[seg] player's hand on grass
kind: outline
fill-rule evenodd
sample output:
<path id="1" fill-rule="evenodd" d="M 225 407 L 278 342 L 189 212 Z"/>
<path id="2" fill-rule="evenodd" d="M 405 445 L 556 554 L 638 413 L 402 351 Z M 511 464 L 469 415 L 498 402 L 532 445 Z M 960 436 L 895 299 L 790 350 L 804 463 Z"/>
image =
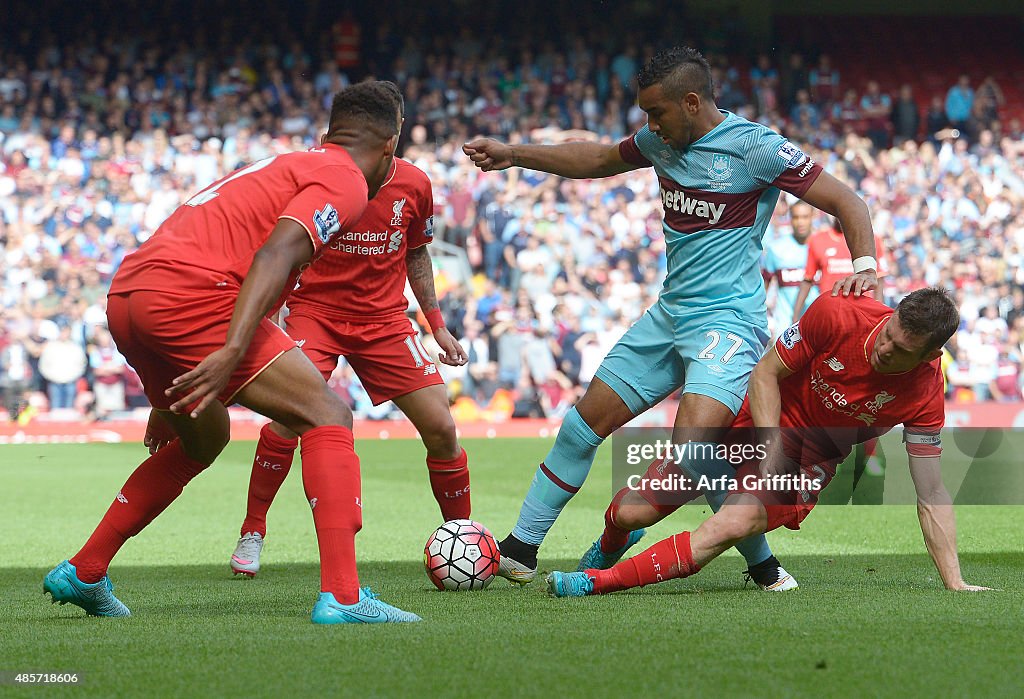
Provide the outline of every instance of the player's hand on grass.
<path id="1" fill-rule="evenodd" d="M 195 418 L 213 402 L 225 388 L 241 357 L 240 353 L 225 347 L 210 354 L 194 369 L 174 379 L 171 387 L 164 392 L 169 397 L 183 396 L 169 407 L 176 414 L 182 414 L 189 406 L 195 404 L 189 416 Z"/>
<path id="2" fill-rule="evenodd" d="M 439 328 L 433 335 L 441 350 L 441 352 L 438 357 L 441 362 L 451 366 L 460 366 L 465 365 L 468 361 L 468 357 L 464 349 L 447 328 Z"/>
<path id="3" fill-rule="evenodd" d="M 177 436 L 170 424 L 163 418 L 157 410 L 151 410 L 148 421 L 144 440 L 144 444 L 148 449 L 150 454 L 154 454 L 174 440 Z"/>
<path id="4" fill-rule="evenodd" d="M 878 280 L 875 270 L 866 270 L 866 271 L 851 275 L 842 280 L 836 282 L 833 287 L 832 296 L 837 296 L 841 294 L 848 297 L 852 292 L 855 296 L 860 296 L 874 289 L 878 286 Z"/>
<path id="5" fill-rule="evenodd" d="M 512 155 L 512 147 L 489 138 L 473 140 L 463 145 L 463 150 L 470 158 L 477 167 L 484 171 L 499 170 L 513 166 Z"/>

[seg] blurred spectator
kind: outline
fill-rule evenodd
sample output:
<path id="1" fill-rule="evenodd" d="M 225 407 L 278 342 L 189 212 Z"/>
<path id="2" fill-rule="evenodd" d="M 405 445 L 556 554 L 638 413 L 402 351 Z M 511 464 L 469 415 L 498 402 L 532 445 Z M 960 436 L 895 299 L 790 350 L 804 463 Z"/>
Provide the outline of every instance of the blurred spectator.
<path id="1" fill-rule="evenodd" d="M 810 98 L 810 90 L 809 73 L 805 65 L 803 54 L 794 52 L 789 57 L 787 65 L 783 69 L 780 79 L 783 103 L 787 109 L 791 109 L 798 101 L 798 97 L 801 91 L 806 91 Z"/>
<path id="2" fill-rule="evenodd" d="M 832 114 L 833 120 L 839 124 L 844 133 L 854 132 L 859 130 L 864 126 L 863 115 L 861 109 L 861 101 L 858 97 L 856 90 L 850 88 L 845 91 L 842 100 L 833 104 L 832 109 Z"/>
<path id="3" fill-rule="evenodd" d="M 801 127 L 808 128 L 811 130 L 815 129 L 819 126 L 820 118 L 820 114 L 818 109 L 811 101 L 809 92 L 805 89 L 800 89 L 795 96 L 795 103 L 792 108 L 790 115 L 792 121 Z"/>
<path id="4" fill-rule="evenodd" d="M 93 377 L 92 390 L 95 403 L 94 411 L 97 419 L 105 419 L 112 413 L 122 411 L 126 409 L 125 386 L 125 372 L 127 364 L 126 360 L 116 349 L 109 333 L 105 328 L 99 328 L 94 337 L 94 343 L 89 352 L 89 365 Z"/>
<path id="5" fill-rule="evenodd" d="M 931 101 L 929 108 L 926 114 L 926 133 L 928 138 L 935 140 L 935 134 L 949 127 L 950 123 L 943 100 L 940 96 L 934 96 Z"/>
<path id="6" fill-rule="evenodd" d="M 43 346 L 39 359 L 39 373 L 47 382 L 47 394 L 51 410 L 74 409 L 78 388 L 78 381 L 85 375 L 87 360 L 85 352 L 81 345 L 71 339 L 71 326 L 65 325 L 60 328 L 58 337 L 47 341 Z"/>
<path id="7" fill-rule="evenodd" d="M 968 127 L 968 121 L 971 117 L 975 96 L 974 91 L 970 85 L 970 77 L 965 74 L 960 76 L 957 83 L 948 90 L 945 103 L 946 116 L 952 126 L 962 131 L 966 131 Z"/>
<path id="8" fill-rule="evenodd" d="M 838 99 L 839 93 L 840 76 L 839 71 L 833 68 L 829 54 L 823 54 L 819 57 L 818 64 L 809 72 L 809 84 L 812 97 L 817 104 L 823 107 Z"/>
<path id="9" fill-rule="evenodd" d="M 996 377 L 990 385 L 989 390 L 995 400 L 1002 402 L 1018 402 L 1022 400 L 1022 390 L 1021 381 L 1022 377 L 1020 356 L 1008 345 L 1004 344 L 999 352 Z"/>
<path id="10" fill-rule="evenodd" d="M 917 139 L 921 119 L 919 109 L 913 95 L 913 87 L 908 84 L 903 84 L 900 89 L 899 98 L 893 106 L 891 117 L 894 136 L 897 146 L 905 141 Z"/>
<path id="11" fill-rule="evenodd" d="M 7 413 L 10 420 L 15 420 L 26 405 L 25 396 L 31 385 L 33 373 L 28 350 L 26 346 L 27 336 L 24 330 L 18 329 L 11 333 L 6 342 L 0 349 L 0 391 L 3 397 L 3 408 Z"/>
<path id="12" fill-rule="evenodd" d="M 860 109 L 866 121 L 866 133 L 876 149 L 885 149 L 889 143 L 889 131 L 891 127 L 890 117 L 892 110 L 892 104 L 889 95 L 881 92 L 877 81 L 868 81 L 865 94 L 861 98 Z"/>

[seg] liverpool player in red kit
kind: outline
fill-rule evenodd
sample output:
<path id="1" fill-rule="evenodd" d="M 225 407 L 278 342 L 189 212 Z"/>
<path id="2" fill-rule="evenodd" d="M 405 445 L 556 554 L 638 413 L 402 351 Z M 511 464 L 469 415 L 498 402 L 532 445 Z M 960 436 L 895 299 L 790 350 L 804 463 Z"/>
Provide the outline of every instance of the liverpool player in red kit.
<path id="1" fill-rule="evenodd" d="M 399 93 L 393 85 L 372 81 L 343 90 L 334 98 L 328 131 L 319 148 L 268 158 L 242 169 L 202 190 L 177 209 L 147 242 L 126 259 L 113 280 L 108 299 L 108 325 L 118 347 L 138 373 L 154 409 L 151 421 L 169 425 L 178 437 L 151 455 L 128 479 L 83 549 L 47 574 L 43 588 L 57 601 L 74 603 L 93 616 L 128 616 L 129 610 L 115 596 L 106 569 L 117 551 L 175 500 L 187 483 L 212 463 L 230 439 L 227 405 L 237 402 L 274 419 L 303 437 L 303 481 L 313 514 L 321 558 L 321 591 L 311 618 L 318 623 L 418 621 L 419 617 L 386 605 L 358 585 L 354 541 L 361 524 L 359 462 L 353 448 L 351 414 L 288 335 L 266 318 L 293 287 L 299 269 L 340 233 L 350 230 L 391 170 L 400 124 Z"/>
<path id="2" fill-rule="evenodd" d="M 748 396 L 733 425 L 769 432 L 767 454 L 759 470 L 756 462 L 747 463 L 736 475 L 736 487 L 721 509 L 693 531 L 672 536 L 606 570 L 587 569 L 574 573 L 553 572 L 548 579 L 550 591 L 557 596 L 601 594 L 691 575 L 740 540 L 784 526 L 795 530 L 815 505 L 817 496 L 854 445 L 903 423 L 912 477 L 917 491 L 919 519 L 928 550 L 947 589 L 976 591 L 989 589 L 964 583 L 959 566 L 952 501 L 941 480 L 939 432 L 944 422 L 943 384 L 938 362 L 942 347 L 958 328 L 959 314 L 946 292 L 935 288 L 916 291 L 904 299 L 895 311 L 867 297 L 823 296 L 814 302 L 800 321 L 785 331 L 752 372 Z M 675 493 L 674 502 L 667 503 L 646 483 L 665 477 L 665 464 L 652 465 L 635 490 L 625 489 L 615 497 L 606 514 L 606 531 L 595 545 L 609 552 L 622 547 L 630 531 L 656 522 L 699 493 L 691 489 Z M 800 485 L 790 488 L 769 486 L 786 482 Z"/>
<path id="3" fill-rule="evenodd" d="M 817 283 L 819 294 L 829 294 L 839 282 L 846 279 L 853 271 L 855 264 L 837 220 L 830 216 L 832 226 L 812 233 L 807 241 L 807 257 L 803 280 L 800 285 L 794 305 L 792 323 L 797 322 L 803 313 L 805 304 L 813 285 Z M 883 247 L 880 240 L 876 237 L 875 242 L 878 279 L 888 274 Z M 875 288 L 874 294 L 876 299 L 882 300 L 882 291 L 880 285 Z"/>
<path id="4" fill-rule="evenodd" d="M 299 286 L 289 297 L 286 329 L 327 380 L 342 356 L 350 363 L 375 405 L 392 399 L 416 427 L 427 450 L 427 467 L 432 490 L 445 521 L 470 517 L 469 474 L 466 453 L 459 445 L 443 381 L 405 314 L 408 303 L 404 295 L 405 281 L 409 282 L 442 352 L 440 360 L 451 365 L 465 364 L 465 352 L 445 326 L 435 295 L 431 261 L 426 245 L 431 241 L 433 208 L 431 183 L 425 173 L 406 161 L 396 158 L 386 181 L 351 232 L 339 234 L 303 274 Z M 233 573 L 253 576 L 259 571 L 268 508 L 288 474 L 298 442 L 296 434 L 276 421 L 263 427 L 251 472 L 246 516 L 230 564 Z"/>
<path id="5" fill-rule="evenodd" d="M 854 261 L 845 243 L 845 239 L 838 222 L 834 217 L 830 217 L 830 226 L 812 234 L 807 242 L 807 254 L 803 280 L 800 284 L 794 304 L 792 323 L 796 323 L 800 318 L 811 289 L 817 278 L 818 294 L 827 294 L 851 273 L 854 267 Z M 869 439 L 857 448 L 854 470 L 854 483 L 859 482 L 863 473 L 873 476 L 884 476 L 884 458 L 877 455 L 877 439 Z M 886 260 L 880 238 L 875 238 L 877 267 L 877 275 L 880 279 L 888 274 Z M 882 285 L 878 284 L 874 291 L 875 299 L 882 300 Z"/>

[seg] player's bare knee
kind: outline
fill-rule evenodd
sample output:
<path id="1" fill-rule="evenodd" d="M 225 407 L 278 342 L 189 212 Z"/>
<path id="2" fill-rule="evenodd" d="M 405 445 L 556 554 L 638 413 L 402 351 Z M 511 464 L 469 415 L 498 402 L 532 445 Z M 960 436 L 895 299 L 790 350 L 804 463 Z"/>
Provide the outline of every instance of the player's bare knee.
<path id="1" fill-rule="evenodd" d="M 450 415 L 442 415 L 432 421 L 427 425 L 418 428 L 420 432 L 421 438 L 428 453 L 431 457 L 444 459 L 456 457 L 460 450 L 458 442 L 456 427 Z"/>
<path id="2" fill-rule="evenodd" d="M 649 515 L 644 509 L 650 509 L 649 505 L 645 508 L 641 506 L 631 506 L 623 504 L 619 509 L 615 516 L 615 525 L 624 530 L 633 531 L 642 528 L 651 524 Z"/>
<path id="3" fill-rule="evenodd" d="M 662 517 L 655 507 L 638 493 L 629 492 L 623 500 L 615 513 L 615 525 L 622 529 L 632 531 L 649 526 L 659 521 Z"/>
<path id="4" fill-rule="evenodd" d="M 344 402 L 325 385 L 323 390 L 313 399 L 308 401 L 308 409 L 304 411 L 303 420 L 310 429 L 318 427 L 338 425 L 351 428 L 353 424 L 352 412 Z"/>
<path id="5" fill-rule="evenodd" d="M 190 459 L 208 465 L 212 464 L 230 441 L 230 433 L 224 434 L 204 435 L 200 438 L 190 436 L 181 438 L 182 449 Z"/>

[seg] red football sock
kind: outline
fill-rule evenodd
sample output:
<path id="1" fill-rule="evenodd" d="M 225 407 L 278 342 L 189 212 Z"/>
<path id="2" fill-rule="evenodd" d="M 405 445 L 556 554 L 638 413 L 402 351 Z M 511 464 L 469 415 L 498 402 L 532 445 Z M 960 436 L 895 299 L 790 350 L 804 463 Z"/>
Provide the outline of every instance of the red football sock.
<path id="1" fill-rule="evenodd" d="M 431 488 L 445 521 L 456 519 L 469 519 L 471 512 L 469 473 L 467 463 L 467 454 L 463 448 L 457 457 L 448 460 L 436 459 L 428 456 L 426 460 Z"/>
<path id="2" fill-rule="evenodd" d="M 630 488 L 623 488 L 613 498 L 605 513 L 605 529 L 600 540 L 600 547 L 603 553 L 611 553 L 620 549 L 626 545 L 630 531 L 617 526 L 615 521 L 622 499 L 630 492 Z"/>
<path id="3" fill-rule="evenodd" d="M 608 570 L 586 570 L 587 574 L 595 578 L 594 590 L 596 594 L 604 594 L 672 579 L 686 577 L 698 572 L 699 568 L 694 564 L 690 544 L 690 532 L 686 531 L 658 542 L 649 548 L 633 557 L 620 562 Z"/>
<path id="4" fill-rule="evenodd" d="M 266 517 L 270 506 L 289 472 L 298 443 L 298 439 L 287 439 L 275 434 L 269 423 L 262 428 L 254 459 L 249 485 L 246 517 L 240 531 L 240 536 L 250 532 L 258 532 L 262 537 L 266 537 Z"/>
<path id="5" fill-rule="evenodd" d="M 341 604 L 355 604 L 359 597 L 359 585 L 355 553 L 355 535 L 362 527 L 362 513 L 359 460 L 354 451 L 353 433 L 349 428 L 341 426 L 321 426 L 302 434 L 301 445 L 303 485 L 311 507 L 319 546 L 321 567 L 321 592 L 331 592 Z"/>
<path id="6" fill-rule="evenodd" d="M 75 566 L 79 579 L 87 583 L 97 583 L 106 573 L 110 561 L 127 540 L 141 531 L 180 495 L 185 485 L 209 466 L 188 458 L 181 446 L 180 440 L 175 440 L 145 460 L 127 480 L 87 543 L 70 561 Z"/>

